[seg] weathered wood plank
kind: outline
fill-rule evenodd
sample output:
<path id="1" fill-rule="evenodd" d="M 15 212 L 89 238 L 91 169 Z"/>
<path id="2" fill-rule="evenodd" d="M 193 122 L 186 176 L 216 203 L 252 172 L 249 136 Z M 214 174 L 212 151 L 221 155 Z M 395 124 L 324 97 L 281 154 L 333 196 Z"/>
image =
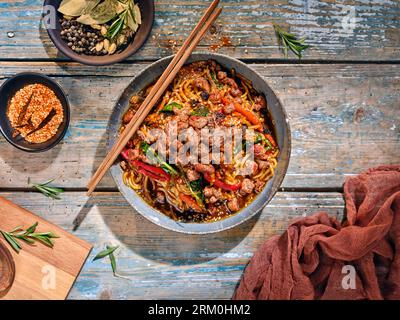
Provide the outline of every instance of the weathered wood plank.
<path id="1" fill-rule="evenodd" d="M 259 216 L 240 226 L 224 232 L 202 236 L 181 234 L 163 229 L 148 221 L 130 207 L 119 193 L 97 193 L 90 200 L 82 193 L 69 192 L 62 195 L 62 200 L 56 201 L 50 200 L 37 193 L 6 192 L 1 195 L 34 212 L 91 243 L 95 246 L 78 279 L 68 298 L 75 299 L 111 298 L 116 299 L 226 299 L 230 298 L 246 264 L 260 244 L 273 235 L 282 233 L 288 226 L 289 221 L 298 216 L 307 215 L 321 210 L 338 216 L 340 220 L 343 213 L 343 201 L 340 193 L 295 193 L 279 192 Z M 107 260 L 92 262 L 94 255 L 103 248 L 106 243 L 118 244 L 122 246 L 117 255 L 119 272 L 129 277 L 131 281 L 113 277 Z M 83 220 L 78 229 L 73 232 L 73 222 L 78 216 Z"/>
<path id="2" fill-rule="evenodd" d="M 231 40 L 233 46 L 222 48 L 220 52 L 245 59 L 260 59 L 283 58 L 278 48 L 272 25 L 273 21 L 290 29 L 293 33 L 307 37 L 312 47 L 305 54 L 304 59 L 355 60 L 398 60 L 400 56 L 400 6 L 398 0 L 375 0 L 371 1 L 361 0 L 340 2 L 328 0 L 309 1 L 305 0 L 224 0 L 223 4 L 224 10 L 218 22 L 219 34 L 215 37 L 208 36 L 199 47 L 199 51 L 209 51 L 210 45 L 222 43 L 217 39 L 224 35 Z M 13 59 L 50 58 L 63 58 L 51 42 L 46 31 L 39 24 L 43 0 L 21 0 L 19 1 L 3 1 L 0 5 L 0 38 L 1 58 Z M 146 45 L 131 59 L 140 60 L 156 59 L 171 53 L 169 39 L 180 44 L 190 31 L 194 24 L 210 1 L 192 0 L 156 0 L 156 17 L 153 31 Z M 7 35 L 12 30 L 16 36 L 10 39 Z"/>
<path id="3" fill-rule="evenodd" d="M 398 103 L 400 96 L 400 65 L 259 65 L 255 64 L 250 66 L 261 73 L 275 91 L 288 112 L 292 133 L 292 156 L 287 176 L 283 184 L 284 188 L 300 187 L 317 188 L 340 188 L 346 176 L 356 174 L 372 166 L 397 163 L 400 159 L 400 109 Z M 107 122 L 112 109 L 118 97 L 131 80 L 146 64 L 126 64 L 105 68 L 94 69 L 73 64 L 37 63 L 20 63 L 2 62 L 0 66 L 0 84 L 9 76 L 18 72 L 30 70 L 44 72 L 54 77 L 66 90 L 72 105 L 72 119 L 70 128 L 64 141 L 54 149 L 42 154 L 26 154 L 10 146 L 4 139 L 0 137 L 0 188 L 27 187 L 28 175 L 34 181 L 43 181 L 47 179 L 60 177 L 58 183 L 64 187 L 75 188 L 85 187 L 93 172 L 105 155 L 105 139 Z M 101 183 L 102 187 L 115 187 L 114 183 L 108 175 Z"/>

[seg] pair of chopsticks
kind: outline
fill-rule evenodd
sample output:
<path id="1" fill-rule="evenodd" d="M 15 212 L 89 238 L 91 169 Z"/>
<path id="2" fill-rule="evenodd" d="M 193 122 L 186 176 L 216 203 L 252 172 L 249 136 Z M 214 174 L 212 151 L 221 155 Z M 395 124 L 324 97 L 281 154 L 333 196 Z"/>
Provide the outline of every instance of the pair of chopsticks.
<path id="1" fill-rule="evenodd" d="M 207 31 L 220 14 L 222 9 L 217 7 L 220 0 L 214 0 L 177 53 L 156 83 L 130 122 L 120 136 L 97 170 L 87 186 L 88 190 L 87 195 L 90 196 L 107 171 L 112 165 L 141 124 L 167 88 L 173 80 L 178 72 L 184 64 Z"/>

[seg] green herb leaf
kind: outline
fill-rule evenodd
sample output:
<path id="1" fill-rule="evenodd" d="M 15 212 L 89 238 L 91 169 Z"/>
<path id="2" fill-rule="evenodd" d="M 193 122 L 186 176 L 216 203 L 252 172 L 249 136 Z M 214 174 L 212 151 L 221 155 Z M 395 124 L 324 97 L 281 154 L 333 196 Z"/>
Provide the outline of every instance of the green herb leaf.
<path id="1" fill-rule="evenodd" d="M 160 164 L 161 168 L 166 172 L 173 175 L 177 175 L 179 174 L 177 170 L 171 165 L 164 161 L 150 145 L 144 141 L 143 140 L 140 146 L 144 154 L 151 160 Z"/>
<path id="2" fill-rule="evenodd" d="M 163 107 L 164 108 L 159 111 L 162 112 L 169 113 L 173 112 L 173 110 L 174 108 L 181 109 L 184 107 L 180 104 L 175 102 L 172 102 L 170 103 Z"/>
<path id="3" fill-rule="evenodd" d="M 111 264 L 112 270 L 114 274 L 115 275 L 117 271 L 116 262 L 115 256 L 114 255 L 112 251 L 109 255 L 110 260 Z M 113 248 L 107 245 L 107 247 L 105 247 L 109 250 Z"/>
<path id="4" fill-rule="evenodd" d="M 202 116 L 204 117 L 208 116 L 209 112 L 210 112 L 208 108 L 202 105 L 200 106 L 194 110 L 191 114 L 193 116 Z"/>
<path id="5" fill-rule="evenodd" d="M 94 257 L 93 261 L 95 261 L 106 257 L 113 253 L 119 246 L 112 247 L 108 247 L 107 245 L 107 249 L 104 250 L 99 253 Z"/>
<path id="6" fill-rule="evenodd" d="M 14 238 L 8 233 L 0 230 L 0 232 L 4 238 L 18 254 L 21 249 L 22 248 L 21 246 L 15 238 Z"/>
<path id="7" fill-rule="evenodd" d="M 46 183 L 37 184 L 33 184 L 32 187 L 37 190 L 43 194 L 47 197 L 58 200 L 60 199 L 59 194 L 64 192 L 64 190 L 60 188 L 49 186 L 50 183 L 54 181 L 54 179 L 52 179 L 45 182 Z"/>
<path id="8" fill-rule="evenodd" d="M 221 89 L 223 86 L 217 79 L 215 74 L 214 72 L 210 72 L 210 75 L 214 83 L 216 84 L 217 88 Z"/>
<path id="9" fill-rule="evenodd" d="M 274 24 L 274 29 L 280 45 L 283 47 L 284 54 L 287 59 L 288 55 L 288 49 L 290 49 L 300 60 L 302 56 L 302 51 L 310 47 L 308 44 L 305 44 L 305 38 L 299 39 L 296 36 L 285 31 L 282 28 L 276 24 Z"/>
<path id="10" fill-rule="evenodd" d="M 7 232 L 0 230 L 0 232 L 6 240 L 13 248 L 15 251 L 19 252 L 22 248 L 17 239 L 21 240 L 29 244 L 33 244 L 38 241 L 50 247 L 55 246 L 51 239 L 52 238 L 58 238 L 58 236 L 52 232 L 34 233 L 39 222 L 37 222 L 24 231 L 21 227 L 16 227 L 11 232 Z"/>

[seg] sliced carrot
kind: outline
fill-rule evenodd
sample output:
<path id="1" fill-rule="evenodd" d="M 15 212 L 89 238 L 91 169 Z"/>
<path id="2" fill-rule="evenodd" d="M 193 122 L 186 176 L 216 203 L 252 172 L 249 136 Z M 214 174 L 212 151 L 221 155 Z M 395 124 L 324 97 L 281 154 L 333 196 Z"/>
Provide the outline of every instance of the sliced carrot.
<path id="1" fill-rule="evenodd" d="M 180 193 L 179 196 L 180 199 L 185 203 L 192 209 L 196 212 L 202 212 L 204 211 L 203 208 L 198 205 L 194 198 L 188 195 L 186 195 L 182 193 Z"/>
<path id="2" fill-rule="evenodd" d="M 238 103 L 234 103 L 234 104 L 236 111 L 237 111 L 247 118 L 247 119 L 251 124 L 256 125 L 261 129 L 261 123 L 259 117 L 250 110 L 249 110 L 245 108 L 240 104 Z"/>

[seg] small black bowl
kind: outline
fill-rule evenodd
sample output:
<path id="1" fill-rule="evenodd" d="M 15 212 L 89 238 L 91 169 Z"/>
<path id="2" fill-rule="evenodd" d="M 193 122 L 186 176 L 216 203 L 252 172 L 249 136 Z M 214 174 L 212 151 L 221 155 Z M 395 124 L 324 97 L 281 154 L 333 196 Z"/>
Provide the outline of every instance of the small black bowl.
<path id="1" fill-rule="evenodd" d="M 57 11 L 61 3 L 61 0 L 44 0 L 44 6 L 53 6 L 57 12 L 56 27 L 55 29 L 47 29 L 50 38 L 59 51 L 71 59 L 86 65 L 99 66 L 109 65 L 123 61 L 140 49 L 150 34 L 154 20 L 154 0 L 138 0 L 134 2 L 138 4 L 141 11 L 142 18 L 142 22 L 133 38 L 126 48 L 120 52 L 117 52 L 111 55 L 98 56 L 94 56 L 82 54 L 79 54 L 73 51 L 61 37 L 60 33 L 61 29 L 59 19 L 62 18 L 62 14 Z"/>
<path id="2" fill-rule="evenodd" d="M 50 149 L 57 145 L 63 138 L 68 128 L 70 119 L 70 110 L 69 103 L 63 90 L 55 81 L 44 75 L 30 72 L 26 72 L 24 73 L 20 73 L 9 79 L 0 87 L 0 130 L 1 132 L 8 142 L 17 148 L 27 152 L 42 152 Z M 15 137 L 13 136 L 14 130 L 11 125 L 7 116 L 7 110 L 9 102 L 18 90 L 29 84 L 42 84 L 53 90 L 62 105 L 64 113 L 63 121 L 60 125 L 56 134 L 46 142 L 34 144 L 27 141 L 19 135 Z"/>

